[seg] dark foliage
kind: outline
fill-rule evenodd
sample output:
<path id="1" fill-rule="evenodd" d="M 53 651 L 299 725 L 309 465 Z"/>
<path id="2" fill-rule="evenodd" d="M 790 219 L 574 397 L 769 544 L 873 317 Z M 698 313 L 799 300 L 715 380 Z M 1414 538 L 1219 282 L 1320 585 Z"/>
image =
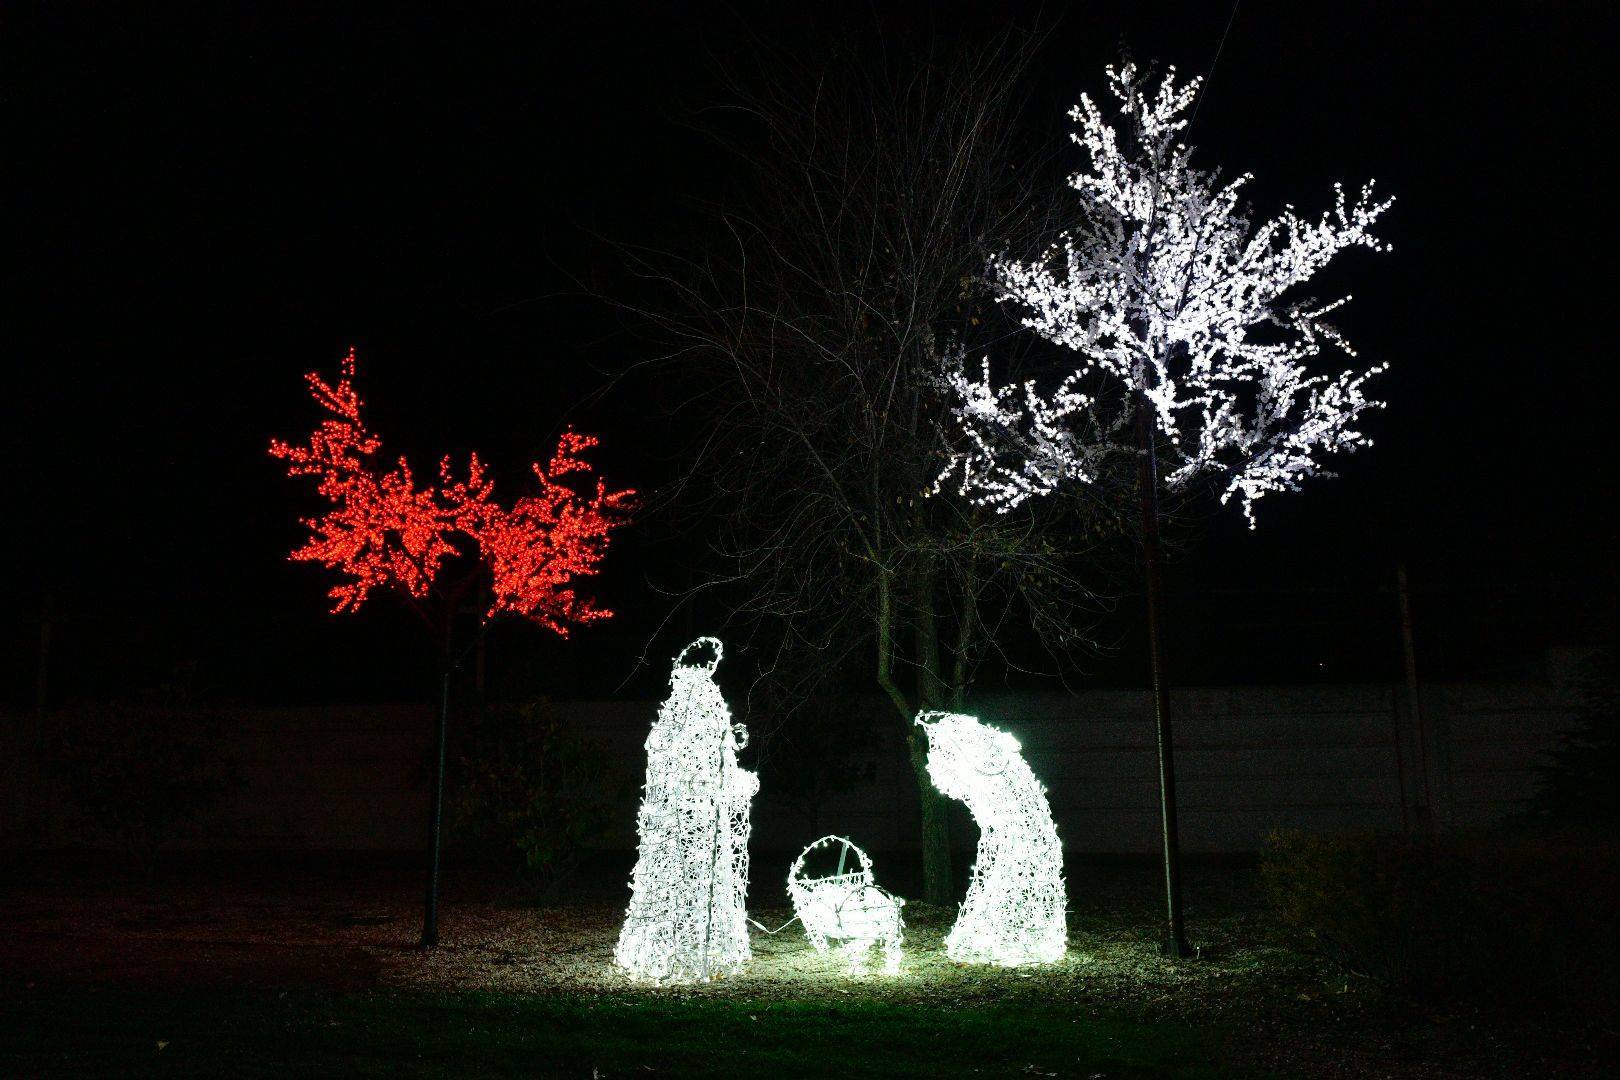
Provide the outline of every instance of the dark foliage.
<path id="1" fill-rule="evenodd" d="M 627 784 L 601 753 L 569 731 L 552 703 L 540 701 L 492 707 L 469 719 L 460 751 L 454 755 L 449 782 L 449 841 L 462 856 L 517 875 L 525 893 L 538 901 L 552 898 L 577 867 L 587 842 L 603 830 L 616 797 Z"/>
<path id="2" fill-rule="evenodd" d="M 218 718 L 176 694 L 159 694 L 155 700 L 98 703 L 67 722 L 40 748 L 43 771 L 61 781 L 76 805 L 106 835 L 144 878 L 153 877 L 159 852 L 176 825 L 195 818 L 214 806 L 235 782 L 233 767 L 221 751 Z"/>
<path id="3" fill-rule="evenodd" d="M 853 787 L 878 781 L 880 760 L 898 747 L 900 740 L 885 724 L 885 704 L 872 698 L 817 696 L 802 702 L 783 702 L 760 693 L 751 703 L 751 766 L 761 775 L 761 802 L 803 821 L 806 829 L 814 829 L 829 811 L 835 811 Z M 806 842 L 816 834 L 807 833 Z"/>
<path id="4" fill-rule="evenodd" d="M 1620 940 L 1615 923 L 1620 910 L 1620 846 L 1611 839 L 1576 832 L 1496 830 L 1423 841 L 1379 833 L 1319 835 L 1296 832 L 1274 834 L 1262 862 L 1262 878 L 1277 915 L 1288 929 L 1353 975 L 1364 976 L 1399 997 L 1417 1001 L 1566 1002 L 1584 994 L 1613 999 Z"/>
<path id="5" fill-rule="evenodd" d="M 1541 771 L 1536 810 L 1553 821 L 1599 826 L 1620 824 L 1620 645 L 1610 644 L 1584 658 L 1574 690 L 1577 727 L 1564 735 L 1551 763 Z"/>
<path id="6" fill-rule="evenodd" d="M 672 253 L 625 247 L 648 303 L 627 303 L 657 344 L 698 441 L 684 461 L 686 472 L 652 506 L 709 540 L 712 558 L 685 597 L 728 606 L 722 626 L 779 698 L 802 700 L 876 684 L 894 708 L 886 724 L 912 736 L 904 745 L 918 778 L 927 900 L 949 905 L 949 831 L 944 804 L 928 781 L 912 720 L 919 710 L 964 706 L 980 673 L 1067 673 L 1096 650 L 1089 630 L 1104 608 L 1105 567 L 1116 521 L 1096 499 L 1045 500 L 1002 515 L 976 505 L 949 484 L 929 495 L 960 436 L 940 372 L 960 356 L 1022 356 L 1028 336 L 1000 313 L 985 270 L 997 251 L 1024 250 L 1055 232 L 1049 164 L 1022 144 L 1024 95 L 1039 36 L 1009 31 L 967 45 L 938 41 L 912 56 L 858 35 L 807 60 L 765 46 L 731 71 L 733 100 L 703 122 L 735 166 L 733 184 L 716 192 L 709 240 Z"/>

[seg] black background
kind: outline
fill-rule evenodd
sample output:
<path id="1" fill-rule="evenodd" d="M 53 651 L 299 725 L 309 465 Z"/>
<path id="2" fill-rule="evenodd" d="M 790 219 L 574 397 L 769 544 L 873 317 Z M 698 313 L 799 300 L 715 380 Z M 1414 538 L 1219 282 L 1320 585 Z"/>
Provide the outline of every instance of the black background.
<path id="1" fill-rule="evenodd" d="M 603 436 L 597 459 L 611 482 L 650 490 L 669 477 L 684 430 L 667 376 L 611 380 L 647 350 L 590 291 L 620 282 L 611 239 L 675 246 L 702 239 L 702 201 L 729 181 L 728 165 L 688 123 L 740 56 L 779 48 L 808 63 L 831 38 L 866 38 L 902 57 L 929 36 L 970 43 L 1011 21 L 1050 28 L 1032 79 L 1031 138 L 1065 140 L 1067 108 L 1125 43 L 1139 57 L 1207 71 L 1232 10 L 1226 3 L 944 7 L 621 5 L 392 5 L 9 5 L 3 25 L 7 243 L 5 676 L 7 700 L 32 700 L 42 610 L 53 610 L 52 692 L 65 697 L 127 689 L 184 662 L 219 696 L 266 701 L 418 697 L 429 680 L 416 628 L 385 599 L 358 616 L 328 617 L 321 571 L 284 561 L 311 502 L 263 453 L 271 435 L 298 436 L 314 419 L 299 377 L 358 345 L 372 426 L 420 466 L 476 448 L 494 462 L 510 493 L 567 422 Z M 1191 138 L 1209 164 L 1255 172 L 1260 206 L 1324 207 L 1333 181 L 1374 177 L 1400 200 L 1384 226 L 1393 254 L 1352 256 L 1332 282 L 1357 294 L 1342 321 L 1366 360 L 1392 362 L 1377 388 L 1391 406 L 1369 424 L 1377 443 L 1300 496 L 1264 500 L 1255 533 L 1233 507 L 1220 511 L 1174 565 L 1173 675 L 1184 683 L 1390 677 L 1400 656 L 1391 586 L 1397 561 L 1410 563 L 1422 661 L 1430 674 L 1522 674 L 1548 646 L 1581 643 L 1613 581 L 1610 296 L 1600 282 L 1613 224 L 1607 20 L 1600 5 L 1246 3 L 1238 9 Z M 496 663 L 514 693 L 654 693 L 678 638 L 713 628 L 719 613 L 687 609 L 655 636 L 696 542 L 664 539 L 652 520 L 628 531 L 591 589 L 621 616 L 562 645 L 523 625 L 503 628 Z M 1131 684 L 1142 669 L 1133 604 L 1126 598 L 1086 679 Z M 652 668 L 634 674 L 650 637 Z"/>

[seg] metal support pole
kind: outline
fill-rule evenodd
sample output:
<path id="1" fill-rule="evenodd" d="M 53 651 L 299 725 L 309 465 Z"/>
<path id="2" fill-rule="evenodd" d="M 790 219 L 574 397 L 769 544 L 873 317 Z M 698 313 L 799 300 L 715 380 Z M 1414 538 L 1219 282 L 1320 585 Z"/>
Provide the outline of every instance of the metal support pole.
<path id="1" fill-rule="evenodd" d="M 36 712 L 42 714 L 46 712 L 50 705 L 50 659 L 54 611 L 52 598 L 48 592 L 42 601 L 38 656 L 36 675 Z"/>
<path id="2" fill-rule="evenodd" d="M 1163 589 L 1158 522 L 1156 457 L 1148 401 L 1140 394 L 1135 415 L 1139 455 L 1138 486 L 1147 605 L 1147 626 L 1151 680 L 1157 735 L 1167 922 L 1161 952 L 1172 958 L 1187 958 L 1196 954 L 1186 940 L 1182 902 L 1172 723 L 1163 670 L 1161 631 Z"/>
<path id="3" fill-rule="evenodd" d="M 1409 836 L 1411 832 L 1410 811 L 1408 791 L 1408 781 L 1404 745 L 1405 735 L 1402 720 L 1401 695 L 1397 692 L 1392 691 L 1394 706 L 1392 710 L 1393 730 L 1392 744 L 1394 753 L 1402 835 Z"/>
<path id="4" fill-rule="evenodd" d="M 441 850 L 441 836 L 446 757 L 446 746 L 452 669 L 448 661 L 442 676 L 440 705 L 437 727 L 437 754 L 430 820 L 430 858 L 421 941 L 421 948 L 430 949 L 438 945 L 437 907 Z"/>
<path id="5" fill-rule="evenodd" d="M 1410 594 L 1406 565 L 1402 561 L 1397 568 L 1397 584 L 1399 599 L 1403 653 L 1403 663 L 1413 736 L 1418 755 L 1418 766 L 1421 783 L 1421 801 L 1418 811 L 1419 824 L 1426 833 L 1431 834 L 1435 831 L 1435 809 L 1432 796 L 1428 755 L 1428 741 L 1421 705 L 1421 693 L 1416 667 Z"/>

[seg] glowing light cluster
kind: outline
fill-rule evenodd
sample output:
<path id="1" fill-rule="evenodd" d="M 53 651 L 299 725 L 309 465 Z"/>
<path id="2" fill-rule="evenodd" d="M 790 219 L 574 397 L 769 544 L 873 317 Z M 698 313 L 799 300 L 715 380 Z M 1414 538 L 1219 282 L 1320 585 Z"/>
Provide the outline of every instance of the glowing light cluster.
<path id="1" fill-rule="evenodd" d="M 942 793 L 965 803 L 981 831 L 968 891 L 957 920 L 946 939 L 946 954 L 955 961 L 1013 966 L 1057 962 L 1066 950 L 1065 896 L 1061 848 L 1044 788 L 1027 766 L 1015 737 L 966 715 L 924 711 L 915 719 L 928 736 L 927 766 L 931 780 Z"/>
<path id="2" fill-rule="evenodd" d="M 852 974 L 864 973 L 872 949 L 882 948 L 885 974 L 898 975 L 902 958 L 903 920 L 900 909 L 906 901 L 876 886 L 871 863 L 866 853 L 847 838 L 829 835 L 808 845 L 792 865 L 788 878 L 788 889 L 792 904 L 816 953 L 826 953 L 832 940 L 837 942 Z M 839 870 L 831 875 L 813 878 L 805 875 L 805 862 L 808 855 L 839 844 Z M 847 872 L 844 868 L 848 857 L 854 855 L 857 867 Z"/>
<path id="3" fill-rule="evenodd" d="M 749 870 L 750 803 L 759 786 L 756 774 L 739 768 L 737 753 L 746 743 L 746 730 L 731 723 L 729 710 L 712 676 L 723 652 L 719 640 L 705 637 L 690 643 L 674 660 L 670 694 L 660 709 L 646 742 L 648 764 L 638 819 L 638 859 L 631 879 L 632 897 L 615 952 L 616 963 L 635 979 L 662 984 L 702 982 L 740 971 L 751 957 L 745 907 Z M 714 652 L 711 662 L 687 662 L 690 655 L 706 647 Z"/>
<path id="4" fill-rule="evenodd" d="M 381 460 L 381 440 L 366 428 L 354 382 L 356 358 L 351 348 L 334 385 L 312 372 L 305 377 L 312 396 L 328 415 L 302 445 L 273 440 L 270 455 L 286 462 L 289 476 L 316 476 L 319 494 L 332 504 L 322 516 L 304 521 L 312 535 L 290 558 L 319 563 L 347 577 L 330 590 L 334 612 L 355 611 L 379 588 L 396 587 L 417 600 L 427 596 L 445 561 L 466 553 L 457 541 L 474 544 L 490 575 L 493 596 L 487 615 L 512 612 L 567 637 L 570 625 L 607 618 L 612 614 L 573 592 L 572 581 L 595 573 L 612 531 L 627 522 L 634 491 L 610 491 L 598 480 L 593 491 L 583 494 L 564 482 L 571 474 L 590 471 L 583 454 L 598 443 L 593 437 L 565 431 L 549 463 L 531 466 L 540 488 L 504 508 L 495 501 L 493 480 L 476 454 L 470 457 L 465 478 L 455 479 L 448 456 L 440 462 L 438 485 L 420 484 L 403 456 L 390 468 Z"/>
<path id="5" fill-rule="evenodd" d="M 962 494 L 1003 511 L 1068 482 L 1094 483 L 1106 458 L 1132 451 L 1129 429 L 1138 395 L 1146 398 L 1165 446 L 1166 484 L 1174 489 L 1206 476 L 1223 486 L 1221 502 L 1237 497 L 1253 526 L 1253 504 L 1269 492 L 1297 490 L 1304 478 L 1324 474 L 1321 457 L 1372 442 L 1355 427 L 1363 412 L 1382 404 L 1365 397 L 1364 383 L 1385 366 L 1312 376 L 1304 363 L 1330 344 L 1355 353 L 1324 317 L 1351 298 L 1318 304 L 1290 297 L 1340 253 L 1354 247 L 1388 250 L 1370 231 L 1394 200 L 1376 200 L 1369 182 L 1352 201 L 1337 184 L 1333 209 L 1311 221 L 1287 206 L 1281 215 L 1257 225 L 1241 197 L 1251 175 L 1226 180 L 1190 165 L 1191 150 L 1180 141 L 1200 80 L 1177 83 L 1173 67 L 1154 94 L 1133 65 L 1107 69 L 1118 126 L 1086 95 L 1071 113 L 1091 166 L 1069 180 L 1081 196 L 1078 221 L 1043 257 L 1027 262 L 1003 257 L 992 266 L 1003 299 L 1023 309 L 1025 326 L 1079 354 L 1075 368 L 1056 387 L 993 384 L 987 357 L 978 373 L 968 372 L 958 355 L 944 374 L 967 443 L 933 485 L 935 492 L 954 475 Z"/>

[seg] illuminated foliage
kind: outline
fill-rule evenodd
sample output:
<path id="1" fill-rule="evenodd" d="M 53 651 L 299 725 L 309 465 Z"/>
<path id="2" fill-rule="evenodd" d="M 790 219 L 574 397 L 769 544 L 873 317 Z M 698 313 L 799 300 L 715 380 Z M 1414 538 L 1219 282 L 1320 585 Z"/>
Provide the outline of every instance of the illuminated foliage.
<path id="1" fill-rule="evenodd" d="M 615 951 L 615 960 L 633 979 L 662 985 L 706 981 L 740 971 L 751 957 L 745 903 L 749 872 L 750 803 L 758 788 L 757 775 L 738 766 L 737 752 L 746 745 L 746 730 L 731 723 L 730 712 L 712 675 L 723 653 L 719 640 L 705 637 L 690 643 L 674 660 L 670 690 L 646 739 L 647 771 L 638 818 L 638 857 L 631 880 L 632 897 Z M 714 660 L 687 662 L 694 650 L 712 649 Z"/>
<path id="2" fill-rule="evenodd" d="M 1381 404 L 1364 396 L 1364 383 L 1384 366 L 1313 375 L 1306 366 L 1327 344 L 1356 355 L 1326 317 L 1350 298 L 1316 304 L 1295 294 L 1343 251 L 1358 247 L 1386 251 L 1371 229 L 1393 200 L 1375 198 L 1370 182 L 1351 200 L 1337 184 L 1332 210 L 1313 220 L 1289 207 L 1273 219 L 1257 223 L 1242 198 L 1251 175 L 1228 179 L 1192 166 L 1183 137 L 1200 80 L 1177 83 L 1173 69 L 1154 92 L 1132 64 L 1107 70 L 1117 116 L 1108 116 L 1086 95 L 1071 113 L 1091 166 L 1069 180 L 1080 196 L 1074 225 L 1042 256 L 1032 261 L 997 259 L 991 269 L 1003 299 L 1021 309 L 1025 326 L 1077 355 L 1072 371 L 1055 387 L 993 384 L 988 363 L 975 375 L 954 358 L 944 373 L 966 444 L 935 483 L 935 490 L 954 474 L 962 493 L 1002 511 L 1068 483 L 1095 484 L 1109 460 L 1134 453 L 1130 426 L 1140 401 L 1151 411 L 1168 468 L 1163 480 L 1172 490 L 1204 477 L 1220 485 L 1222 503 L 1237 496 L 1252 527 L 1254 502 L 1270 492 L 1297 490 L 1304 479 L 1325 474 L 1322 457 L 1370 443 L 1355 425 L 1364 412 Z"/>
<path id="3" fill-rule="evenodd" d="M 319 493 L 331 506 L 319 517 L 305 520 L 311 536 L 289 556 L 295 561 L 318 562 L 346 578 L 330 590 L 334 612 L 358 610 L 377 589 L 396 588 L 415 600 L 427 598 L 446 561 L 475 548 L 488 574 L 492 597 L 486 616 L 514 613 L 567 637 L 571 625 L 606 618 L 612 614 L 573 592 L 573 581 L 595 573 L 613 530 L 628 522 L 634 491 L 609 491 L 599 479 L 592 491 L 581 493 L 565 481 L 573 474 L 590 471 L 583 454 L 598 442 L 592 437 L 565 431 L 549 463 L 532 465 L 540 489 L 504 507 L 495 501 L 493 480 L 476 454 L 471 455 L 464 478 L 455 479 L 449 457 L 440 461 L 438 485 L 420 483 L 403 456 L 390 464 L 383 459 L 381 439 L 365 427 L 360 399 L 354 387 L 355 353 L 350 349 L 335 385 L 313 372 L 305 376 L 312 396 L 328 415 L 302 444 L 272 440 L 270 454 L 286 463 L 289 476 L 315 476 Z"/>
<path id="4" fill-rule="evenodd" d="M 967 895 L 946 942 L 947 955 L 955 961 L 1013 966 L 1057 962 L 1066 949 L 1065 890 L 1062 874 L 1062 851 L 1044 789 L 1023 758 L 1016 738 L 969 716 L 940 712 L 923 712 L 915 720 L 928 736 L 927 768 L 934 785 L 945 795 L 965 802 L 981 832 Z"/>

